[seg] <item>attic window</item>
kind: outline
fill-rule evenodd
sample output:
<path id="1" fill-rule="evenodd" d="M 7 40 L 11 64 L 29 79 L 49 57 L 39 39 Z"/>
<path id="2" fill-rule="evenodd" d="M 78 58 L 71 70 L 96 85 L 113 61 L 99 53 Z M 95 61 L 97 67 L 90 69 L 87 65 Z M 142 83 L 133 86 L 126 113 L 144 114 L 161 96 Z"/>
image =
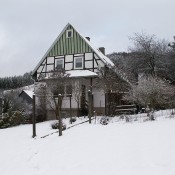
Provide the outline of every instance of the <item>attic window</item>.
<path id="1" fill-rule="evenodd" d="M 66 33 L 66 37 L 69 38 L 73 37 L 73 30 L 71 29 L 69 30 L 67 30 Z"/>

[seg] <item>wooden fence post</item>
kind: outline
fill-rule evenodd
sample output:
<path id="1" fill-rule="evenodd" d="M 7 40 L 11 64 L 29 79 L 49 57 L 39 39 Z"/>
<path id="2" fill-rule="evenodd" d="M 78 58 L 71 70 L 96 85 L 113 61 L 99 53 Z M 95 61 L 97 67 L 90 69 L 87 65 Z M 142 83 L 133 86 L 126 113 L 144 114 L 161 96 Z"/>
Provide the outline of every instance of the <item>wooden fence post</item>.
<path id="1" fill-rule="evenodd" d="M 92 111 L 92 93 L 89 89 L 88 94 L 88 103 L 89 103 L 88 107 L 88 111 L 89 123 L 91 123 Z"/>
<path id="2" fill-rule="evenodd" d="M 72 95 L 70 95 L 70 122 L 72 125 L 72 106 L 71 99 Z"/>
<path id="3" fill-rule="evenodd" d="M 59 106 L 59 136 L 62 136 L 62 120 L 61 107 L 61 98 L 62 98 L 60 94 L 58 96 L 59 104 L 58 102 Z"/>
<path id="4" fill-rule="evenodd" d="M 35 104 L 36 106 L 35 99 L 35 95 L 33 95 L 33 117 L 32 121 L 33 125 L 33 137 L 32 135 L 33 139 L 36 135 L 36 108 Z"/>

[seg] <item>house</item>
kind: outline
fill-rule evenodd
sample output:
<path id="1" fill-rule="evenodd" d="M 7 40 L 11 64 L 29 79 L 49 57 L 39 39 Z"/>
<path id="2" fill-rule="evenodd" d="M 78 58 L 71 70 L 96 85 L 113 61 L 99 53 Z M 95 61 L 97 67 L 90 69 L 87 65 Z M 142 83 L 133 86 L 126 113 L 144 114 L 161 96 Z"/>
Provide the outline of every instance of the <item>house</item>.
<path id="1" fill-rule="evenodd" d="M 32 104 L 33 100 L 33 98 L 34 92 L 30 90 L 22 90 L 22 91 L 19 95 L 20 99 L 21 98 L 29 104 Z"/>
<path id="2" fill-rule="evenodd" d="M 41 85 L 45 80 L 50 78 L 52 73 L 58 69 L 63 69 L 67 73 L 68 73 L 70 78 L 73 79 L 77 87 L 78 91 L 81 91 L 81 96 L 80 100 L 81 100 L 80 108 L 82 109 L 86 104 L 82 105 L 82 101 L 88 105 L 88 98 L 87 96 L 88 90 L 91 90 L 93 94 L 93 102 L 94 110 L 98 114 L 105 114 L 105 105 L 106 107 L 105 93 L 103 89 L 99 87 L 95 88 L 94 84 L 97 83 L 96 79 L 98 78 L 98 74 L 100 69 L 105 67 L 110 68 L 114 66 L 113 62 L 105 55 L 105 48 L 103 47 L 97 49 L 90 41 L 90 37 L 83 37 L 72 25 L 68 23 L 47 51 L 33 71 L 32 74 L 32 78 L 35 80 L 36 90 L 40 83 Z M 72 92 L 71 106 L 76 116 L 76 112 L 79 107 L 75 98 L 75 92 Z M 62 107 L 65 112 L 70 110 L 70 101 L 68 97 L 64 97 Z M 48 119 L 53 118 L 53 113 L 48 109 L 47 113 Z M 80 84 L 80 79 L 83 80 Z M 84 112 L 82 115 L 86 115 Z"/>

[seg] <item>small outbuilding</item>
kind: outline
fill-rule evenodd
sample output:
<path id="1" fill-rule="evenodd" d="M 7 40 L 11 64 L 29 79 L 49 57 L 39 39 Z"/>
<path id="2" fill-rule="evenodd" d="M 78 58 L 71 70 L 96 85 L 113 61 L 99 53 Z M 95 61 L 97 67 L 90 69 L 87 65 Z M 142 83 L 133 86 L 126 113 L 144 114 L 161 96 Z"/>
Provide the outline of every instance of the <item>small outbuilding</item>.
<path id="1" fill-rule="evenodd" d="M 19 95 L 19 97 L 23 99 L 25 101 L 30 104 L 32 104 L 33 98 L 33 96 L 34 92 L 29 90 L 22 90 L 22 91 Z"/>

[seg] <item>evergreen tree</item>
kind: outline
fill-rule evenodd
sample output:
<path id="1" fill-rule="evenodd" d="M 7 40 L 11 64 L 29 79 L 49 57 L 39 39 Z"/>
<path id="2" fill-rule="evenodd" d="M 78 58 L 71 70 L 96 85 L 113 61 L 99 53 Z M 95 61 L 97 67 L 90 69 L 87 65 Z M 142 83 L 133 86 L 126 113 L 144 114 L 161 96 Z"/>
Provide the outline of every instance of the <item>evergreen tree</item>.
<path id="1" fill-rule="evenodd" d="M 0 89 L 5 89 L 5 90 L 18 88 L 21 87 L 33 84 L 33 80 L 31 78 L 31 72 L 27 73 L 23 74 L 25 75 L 19 76 L 15 76 L 0 78 Z"/>

